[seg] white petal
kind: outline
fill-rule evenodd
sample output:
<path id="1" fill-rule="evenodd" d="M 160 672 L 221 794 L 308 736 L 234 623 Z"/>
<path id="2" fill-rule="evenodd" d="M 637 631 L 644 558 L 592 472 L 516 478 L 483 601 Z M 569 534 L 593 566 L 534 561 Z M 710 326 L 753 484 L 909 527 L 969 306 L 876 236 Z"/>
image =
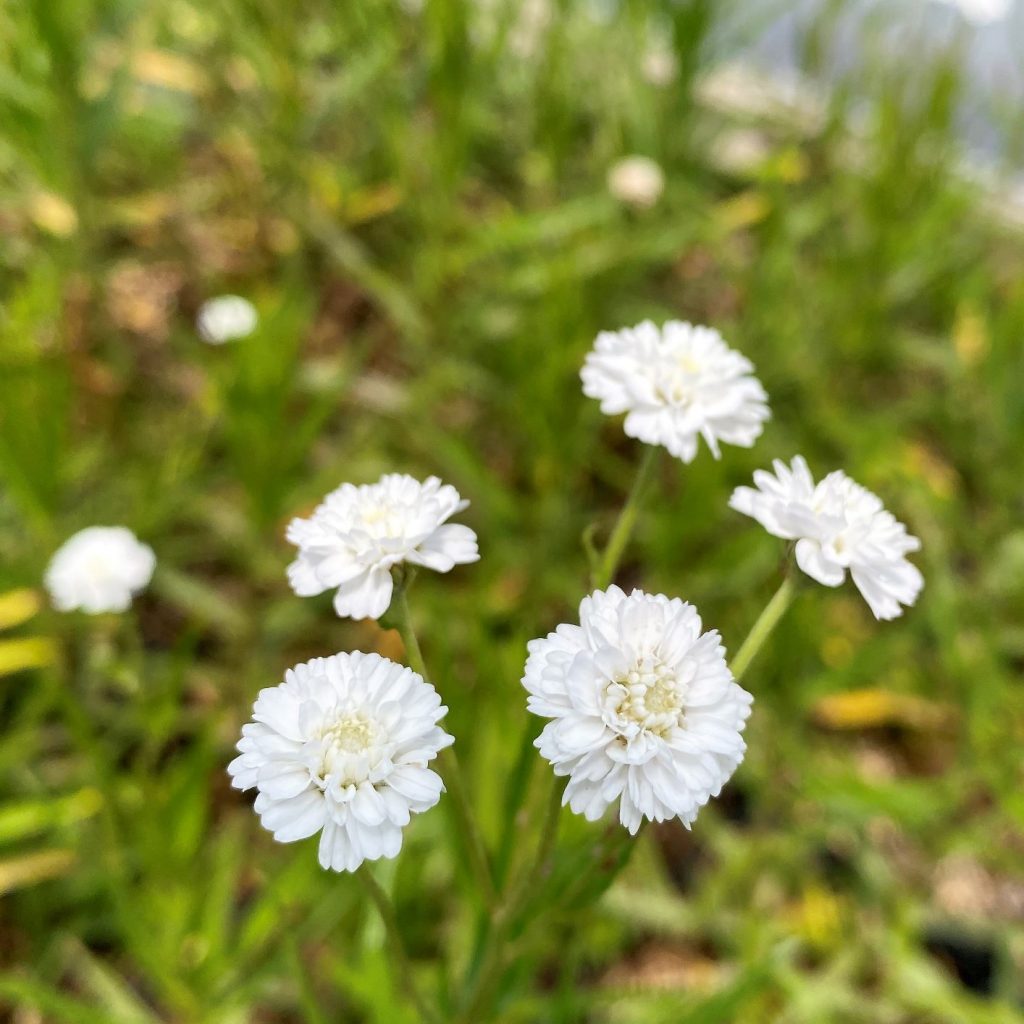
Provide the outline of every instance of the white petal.
<path id="1" fill-rule="evenodd" d="M 801 570 L 814 579 L 826 586 L 835 587 L 839 586 L 845 578 L 845 571 L 844 567 L 828 559 L 823 552 L 820 545 L 815 541 L 803 539 L 797 542 L 795 550 L 796 560 Z"/>
<path id="2" fill-rule="evenodd" d="M 334 607 L 340 617 L 365 618 L 378 618 L 384 614 L 391 602 L 393 582 L 390 572 L 385 569 L 373 569 L 358 577 L 341 585 L 335 594 Z"/>

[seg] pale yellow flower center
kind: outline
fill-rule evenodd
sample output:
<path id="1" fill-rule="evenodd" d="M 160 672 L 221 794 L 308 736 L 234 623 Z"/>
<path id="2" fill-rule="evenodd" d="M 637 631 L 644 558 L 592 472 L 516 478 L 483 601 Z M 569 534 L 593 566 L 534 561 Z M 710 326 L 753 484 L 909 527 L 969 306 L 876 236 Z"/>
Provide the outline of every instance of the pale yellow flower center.
<path id="1" fill-rule="evenodd" d="M 325 730 L 323 737 L 325 741 L 325 752 L 353 754 L 363 752 L 372 744 L 375 734 L 375 728 L 364 715 L 350 715 L 338 721 Z"/>
<path id="2" fill-rule="evenodd" d="M 685 684 L 681 684 L 672 669 L 655 658 L 645 657 L 624 675 L 611 681 L 606 690 L 605 708 L 623 725 L 634 724 L 642 729 L 661 734 L 681 723 L 684 716 Z"/>

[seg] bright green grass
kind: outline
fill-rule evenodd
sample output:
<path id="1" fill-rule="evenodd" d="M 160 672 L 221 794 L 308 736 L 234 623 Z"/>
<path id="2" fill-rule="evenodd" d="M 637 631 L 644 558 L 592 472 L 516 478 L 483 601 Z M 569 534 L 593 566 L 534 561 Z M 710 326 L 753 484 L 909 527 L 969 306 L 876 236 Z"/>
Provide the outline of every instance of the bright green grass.
<path id="1" fill-rule="evenodd" d="M 924 597 L 902 620 L 876 625 L 853 590 L 808 589 L 745 680 L 757 697 L 747 759 L 722 802 L 703 811 L 691 838 L 648 832 L 622 880 L 595 909 L 568 908 L 541 932 L 524 935 L 522 968 L 505 979 L 502 1022 L 983 1024 L 1020 1019 L 1022 800 L 1024 551 L 1021 444 L 1024 433 L 1024 245 L 950 175 L 950 119 L 960 84 L 942 63 L 907 62 L 840 91 L 831 116 L 809 134 L 763 125 L 771 154 L 750 173 L 722 174 L 709 158 L 717 138 L 739 125 L 694 101 L 716 3 L 633 2 L 604 24 L 565 1 L 527 56 L 516 6 L 441 0 L 414 16 L 392 2 L 17 0 L 0 10 L 0 592 L 38 585 L 50 553 L 71 531 L 95 523 L 128 523 L 161 560 L 151 591 L 124 620 L 86 621 L 0 604 L 3 728 L 0 768 L 0 1001 L 49 1023 L 407 1021 L 391 994 L 382 932 L 354 880 L 319 870 L 312 843 L 275 846 L 223 771 L 255 693 L 300 659 L 358 647 L 399 654 L 393 636 L 333 617 L 328 600 L 296 600 L 286 588 L 284 523 L 342 480 L 370 481 L 386 470 L 441 475 L 470 499 L 483 560 L 444 577 L 422 576 L 412 596 L 425 654 L 446 701 L 488 841 L 514 859 L 522 850 L 501 830 L 507 806 L 525 786 L 526 814 L 541 814 L 544 770 L 534 757 L 517 762 L 527 720 L 518 681 L 528 640 L 571 616 L 586 584 L 582 533 L 595 516 L 606 529 L 628 487 L 639 450 L 580 393 L 577 371 L 597 329 L 674 316 L 712 323 L 756 362 L 775 414 L 757 449 L 662 466 L 619 581 L 691 599 L 734 651 L 776 584 L 782 546 L 725 506 L 730 489 L 772 458 L 804 452 L 816 473 L 840 466 L 873 490 L 923 539 Z M 394 893 L 424 987 L 446 1008 L 449 981 L 435 972 L 439 948 L 461 967 L 472 950 L 474 909 L 441 842 L 441 808 L 409 828 L 403 857 L 378 872 Z M 924 947 L 936 925 L 992 943 L 999 961 L 993 998 L 971 995 Z M 222 350 L 201 345 L 191 324 L 199 300 L 228 289 L 252 297 L 263 315 L 257 336 Z M 632 151 L 656 156 L 669 175 L 663 202 L 641 215 L 621 210 L 603 186 L 609 163 Z M 826 731 L 817 723 L 823 696 L 872 688 L 886 726 Z M 992 876 L 973 915 L 936 899 L 936 879 L 960 858 Z M 654 28 L 672 34 L 681 75 L 664 89 L 636 74 Z M 690 962 L 682 987 L 643 990 L 626 980 L 654 951 Z M 850 159 L 843 114 L 861 101 L 863 159 Z M 566 816 L 569 843 L 595 834 Z"/>

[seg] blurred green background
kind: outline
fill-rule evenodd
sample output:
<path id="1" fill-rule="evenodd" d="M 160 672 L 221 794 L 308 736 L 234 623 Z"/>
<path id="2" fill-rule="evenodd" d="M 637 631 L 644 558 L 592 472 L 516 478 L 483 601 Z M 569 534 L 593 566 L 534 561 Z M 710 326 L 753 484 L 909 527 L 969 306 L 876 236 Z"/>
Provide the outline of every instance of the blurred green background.
<path id="1" fill-rule="evenodd" d="M 410 1015 L 391 992 L 380 926 L 354 880 L 320 871 L 311 842 L 276 846 L 224 772 L 254 696 L 298 660 L 351 648 L 403 655 L 396 634 L 334 618 L 329 599 L 297 600 L 286 587 L 284 524 L 342 481 L 371 482 L 386 470 L 439 475 L 470 499 L 482 562 L 418 582 L 412 597 L 425 655 L 444 698 L 489 843 L 500 846 L 507 809 L 523 798 L 517 829 L 539 812 L 547 767 L 518 753 L 528 723 L 519 679 L 528 639 L 571 617 L 586 585 L 585 526 L 609 524 L 627 491 L 639 449 L 581 393 L 577 372 L 597 330 L 672 317 L 711 323 L 755 362 L 775 414 L 757 448 L 683 465 L 665 458 L 619 582 L 691 599 L 734 651 L 778 581 L 782 545 L 725 506 L 730 489 L 773 458 L 804 452 L 816 473 L 844 467 L 923 539 L 924 595 L 901 620 L 878 625 L 854 590 L 807 589 L 744 682 L 757 696 L 745 765 L 693 829 L 649 829 L 619 882 L 594 907 L 557 905 L 544 928 L 519 937 L 520 966 L 503 980 L 502 1022 L 975 1024 L 1024 1020 L 1024 690 L 1024 243 L 1005 201 L 962 173 L 955 124 L 966 84 L 956 49 L 873 48 L 871 20 L 856 23 L 862 57 L 829 92 L 775 95 L 764 81 L 724 66 L 713 40 L 721 19 L 744 8 L 709 0 L 585 2 L 146 0 L 15 0 L 0 9 L 0 707 L 0 1013 L 18 1024 L 406 1022 Z M 474 915 L 438 809 L 413 823 L 401 859 L 383 867 L 427 991 L 447 1000 L 441 955 L 461 967 L 472 945 Z M 52 551 L 77 528 L 124 523 L 155 548 L 160 566 L 149 590 L 125 617 L 59 616 L 46 609 L 39 583 Z M 198 340 L 193 319 L 202 300 L 225 291 L 250 297 L 262 318 L 252 337 L 217 349 Z M 659 161 L 665 194 L 644 210 L 609 195 L 608 169 L 633 152 Z M 797 33 L 802 69 L 820 72 L 841 2 Z M 566 815 L 567 842 L 594 835 Z"/>

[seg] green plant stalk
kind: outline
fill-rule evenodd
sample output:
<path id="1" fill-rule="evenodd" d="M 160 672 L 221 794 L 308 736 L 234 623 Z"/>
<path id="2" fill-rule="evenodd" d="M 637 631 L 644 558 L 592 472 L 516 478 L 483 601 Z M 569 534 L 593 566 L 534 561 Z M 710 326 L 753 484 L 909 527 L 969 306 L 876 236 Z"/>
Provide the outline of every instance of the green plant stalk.
<path id="1" fill-rule="evenodd" d="M 608 542 L 591 577 L 592 590 L 605 589 L 612 583 L 626 547 L 632 535 L 639 513 L 641 500 L 651 478 L 660 451 L 657 446 L 647 445 L 643 454 L 627 499 L 621 510 L 610 535 Z"/>
<path id="2" fill-rule="evenodd" d="M 415 1007 L 422 1020 L 431 1024 L 438 1024 L 439 1018 L 428 1006 L 416 987 L 412 968 L 399 927 L 396 912 L 389 897 L 373 875 L 367 864 L 363 862 L 356 872 L 375 906 L 383 923 L 393 968 L 403 992 Z"/>
<path id="3" fill-rule="evenodd" d="M 536 854 L 530 866 L 523 870 L 515 885 L 492 915 L 489 927 L 483 939 L 483 948 L 475 978 L 469 979 L 462 1010 L 455 1020 L 461 1024 L 476 1024 L 486 1018 L 486 1011 L 504 966 L 504 947 L 511 929 L 514 925 L 532 888 L 549 869 L 549 862 L 556 842 L 564 789 L 564 780 L 554 776 Z"/>
<path id="4" fill-rule="evenodd" d="M 774 630 L 792 603 L 796 593 L 797 587 L 792 572 L 788 572 L 777 590 L 757 619 L 730 665 L 730 669 L 737 682 L 741 680 L 746 671 L 768 638 Z"/>
<path id="5" fill-rule="evenodd" d="M 492 909 L 498 902 L 488 855 L 478 826 L 472 811 L 457 756 L 452 748 L 448 747 L 439 753 L 439 762 L 449 798 L 467 846 L 471 868 L 486 906 Z M 396 611 L 394 621 L 403 641 L 409 665 L 427 681 L 429 677 L 412 622 L 406 591 L 410 577 L 406 576 L 396 581 L 393 605 Z"/>

